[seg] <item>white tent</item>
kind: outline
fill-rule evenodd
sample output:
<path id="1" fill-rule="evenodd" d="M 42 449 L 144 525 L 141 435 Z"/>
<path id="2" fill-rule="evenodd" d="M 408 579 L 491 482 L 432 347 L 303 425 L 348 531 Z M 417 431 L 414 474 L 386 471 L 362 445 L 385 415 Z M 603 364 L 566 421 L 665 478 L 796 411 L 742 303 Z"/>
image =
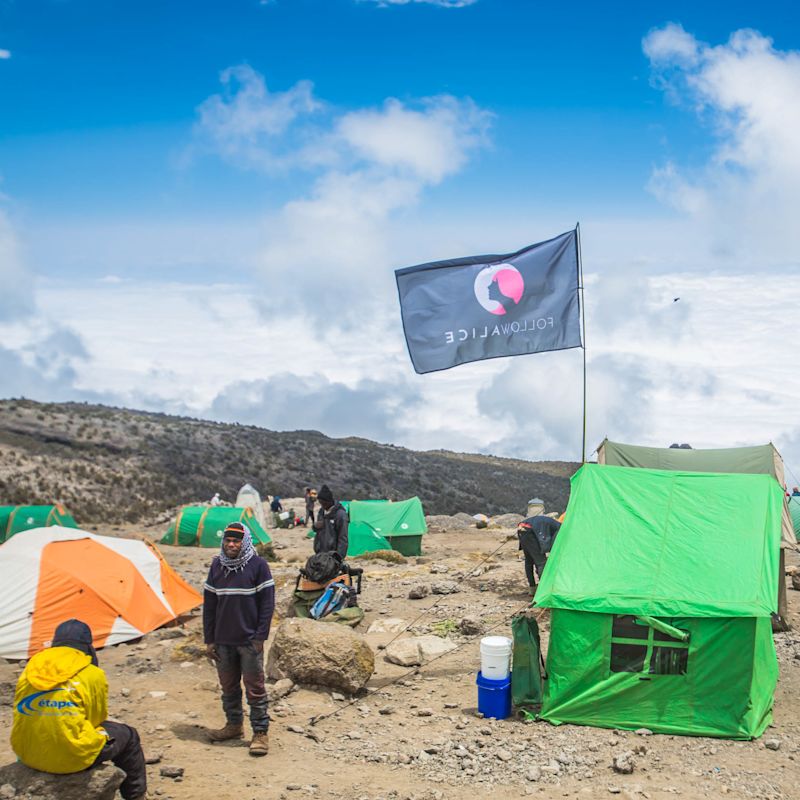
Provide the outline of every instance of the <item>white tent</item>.
<path id="1" fill-rule="evenodd" d="M 267 527 L 262 501 L 259 492 L 251 485 L 247 482 L 239 491 L 234 505 L 237 508 L 243 508 L 250 507 L 259 523 L 263 529 Z"/>

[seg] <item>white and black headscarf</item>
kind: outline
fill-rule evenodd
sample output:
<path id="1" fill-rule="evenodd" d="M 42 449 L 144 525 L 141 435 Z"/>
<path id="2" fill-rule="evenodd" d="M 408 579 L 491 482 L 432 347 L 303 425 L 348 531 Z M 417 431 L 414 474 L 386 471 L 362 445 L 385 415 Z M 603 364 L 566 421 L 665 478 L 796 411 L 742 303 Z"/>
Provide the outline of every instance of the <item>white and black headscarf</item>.
<path id="1" fill-rule="evenodd" d="M 252 541 L 251 533 L 248 527 L 242 523 L 236 522 L 228 525 L 223 534 L 223 540 L 218 558 L 220 563 L 228 573 L 238 571 L 244 568 L 249 561 L 256 553 Z M 237 558 L 231 558 L 226 555 L 224 549 L 224 537 L 232 534 L 238 537 L 242 533 L 242 547 Z"/>

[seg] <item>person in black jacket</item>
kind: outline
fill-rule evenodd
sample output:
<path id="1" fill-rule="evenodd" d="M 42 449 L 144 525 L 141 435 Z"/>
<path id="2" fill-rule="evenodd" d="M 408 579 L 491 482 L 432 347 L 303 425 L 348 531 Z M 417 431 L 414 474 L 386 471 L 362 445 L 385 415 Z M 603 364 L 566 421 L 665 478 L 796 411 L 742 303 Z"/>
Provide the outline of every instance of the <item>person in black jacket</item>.
<path id="1" fill-rule="evenodd" d="M 348 516 L 343 506 L 335 500 L 331 490 L 327 485 L 323 485 L 317 493 L 320 508 L 314 527 L 316 534 L 314 540 L 314 552 L 337 552 L 343 561 L 347 555 L 348 541 Z"/>
<path id="2" fill-rule="evenodd" d="M 525 572 L 531 593 L 535 592 L 534 566 L 539 581 L 540 581 L 547 562 L 547 554 L 551 549 L 561 525 L 556 519 L 543 515 L 526 518 L 518 525 L 517 532 L 519 543 L 519 549 L 523 550 L 525 558 Z"/>
<path id="3" fill-rule="evenodd" d="M 243 734 L 242 681 L 245 688 L 253 733 L 249 753 L 254 756 L 265 756 L 268 751 L 268 728 L 269 722 L 263 660 L 264 642 L 268 637 L 274 609 L 274 582 L 267 562 L 256 554 L 247 525 L 233 521 L 224 530 L 220 554 L 213 559 L 204 588 L 203 627 L 208 656 L 216 663 L 222 694 L 222 702 L 227 724 L 221 729 L 208 731 L 208 739 L 215 742 L 241 738 Z"/>

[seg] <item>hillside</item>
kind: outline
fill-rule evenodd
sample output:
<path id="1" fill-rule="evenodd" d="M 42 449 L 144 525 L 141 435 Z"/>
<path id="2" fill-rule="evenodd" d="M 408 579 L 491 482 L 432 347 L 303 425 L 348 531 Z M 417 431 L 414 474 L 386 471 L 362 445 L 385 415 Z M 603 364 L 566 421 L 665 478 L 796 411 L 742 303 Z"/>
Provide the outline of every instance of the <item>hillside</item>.
<path id="1" fill-rule="evenodd" d="M 265 495 L 300 496 L 304 486 L 328 482 L 340 498 L 419 496 L 430 514 L 524 512 L 526 500 L 535 495 L 545 500 L 548 509 L 563 510 L 569 493 L 568 478 L 578 466 L 571 462 L 535 462 L 441 451 L 419 452 L 358 438 L 333 439 L 315 431 L 275 432 L 259 428 L 86 404 L 1 400 L 0 405 L 0 504 L 62 502 L 80 521 L 139 522 L 180 504 L 208 499 L 217 491 L 231 502 L 242 484 L 249 481 Z"/>

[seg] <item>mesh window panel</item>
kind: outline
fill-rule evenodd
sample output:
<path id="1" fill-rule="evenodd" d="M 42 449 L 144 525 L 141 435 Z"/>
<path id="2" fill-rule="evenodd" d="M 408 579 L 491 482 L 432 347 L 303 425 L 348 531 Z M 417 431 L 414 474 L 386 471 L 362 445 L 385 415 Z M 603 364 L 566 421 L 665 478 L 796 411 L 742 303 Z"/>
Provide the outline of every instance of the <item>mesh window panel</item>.
<path id="1" fill-rule="evenodd" d="M 617 638 L 638 639 L 647 640 L 650 628 L 648 626 L 635 623 L 635 617 L 630 615 L 619 615 L 613 617 L 612 632 L 612 637 Z"/>
<path id="2" fill-rule="evenodd" d="M 646 645 L 638 645 L 612 642 L 611 648 L 610 668 L 612 672 L 643 672 L 647 649 Z"/>
<path id="3" fill-rule="evenodd" d="M 688 664 L 688 648 L 678 647 L 654 647 L 651 658 L 649 674 L 664 675 L 686 675 Z"/>

